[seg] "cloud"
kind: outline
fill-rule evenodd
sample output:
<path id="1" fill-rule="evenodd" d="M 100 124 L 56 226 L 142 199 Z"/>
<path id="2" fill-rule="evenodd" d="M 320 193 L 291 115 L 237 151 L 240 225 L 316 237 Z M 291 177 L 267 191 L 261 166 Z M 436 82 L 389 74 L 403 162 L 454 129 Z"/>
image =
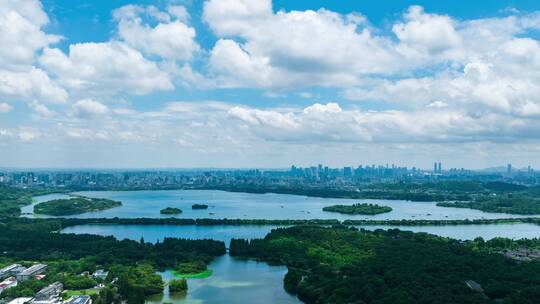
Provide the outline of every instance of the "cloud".
<path id="1" fill-rule="evenodd" d="M 30 106 L 36 114 L 37 113 L 39 116 L 44 117 L 51 117 L 56 115 L 56 112 L 55 112 L 51 110 L 46 106 L 35 101 L 31 103 L 30 102 Z"/>
<path id="2" fill-rule="evenodd" d="M 155 90 L 169 90 L 173 88 L 170 78 L 165 72 L 161 71 L 155 63 L 144 58 L 140 52 L 121 42 L 107 42 L 105 43 L 80 43 L 70 45 L 68 55 L 64 54 L 61 50 L 54 48 L 46 48 L 40 58 L 40 64 L 53 74 L 57 76 L 60 82 L 71 89 L 88 94 L 98 93 L 105 94 L 114 94 L 122 92 L 133 94 L 145 94 Z"/>
<path id="3" fill-rule="evenodd" d="M 455 27 L 455 22 L 448 16 L 433 14 L 426 14 L 421 6 L 411 6 L 404 15 L 406 23 L 395 23 L 392 29 L 402 45 L 398 46 L 406 48 L 405 52 L 418 52 L 418 55 L 427 56 L 442 55 L 461 46 L 462 40 Z"/>
<path id="4" fill-rule="evenodd" d="M 452 109 L 447 109 L 443 104 L 435 102 L 433 106 L 413 111 L 361 111 L 353 109 L 345 110 L 335 103 L 315 104 L 295 111 L 285 110 L 263 110 L 244 107 L 235 107 L 228 111 L 229 116 L 237 119 L 243 123 L 250 134 L 264 140 L 288 143 L 321 144 L 325 142 L 350 143 L 431 143 L 446 142 L 458 143 L 487 141 L 501 143 L 510 140 L 538 140 L 540 137 L 530 132 L 532 130 L 540 130 L 540 123 L 535 120 L 524 117 L 518 118 L 503 114 L 491 113 L 479 116 L 474 113 Z"/>
<path id="5" fill-rule="evenodd" d="M 59 41 L 62 37 L 45 33 L 42 29 L 50 22 L 39 1 L 35 0 L 22 1 L 6 0 L 0 2 L 0 49 L 0 98 L 20 99 L 32 101 L 37 99 L 54 102 L 64 102 L 67 98 L 67 92 L 57 84 L 41 69 L 35 66 L 35 57 L 43 48 Z"/>
<path id="6" fill-rule="evenodd" d="M 2 102 L 0 102 L 0 113 L 6 113 L 10 112 L 13 108 L 10 104 Z"/>
<path id="7" fill-rule="evenodd" d="M 0 5 L 0 46 L 0 67 L 12 70 L 19 70 L 23 67 L 28 67 L 33 64 L 34 58 L 36 52 L 52 43 L 58 42 L 61 36 L 47 34 L 41 29 L 48 24 L 49 20 L 42 7 L 40 2 L 36 0 L 21 1 L 11 0 L 4 0 Z"/>
<path id="8" fill-rule="evenodd" d="M 72 113 L 76 116 L 83 117 L 87 117 L 103 115 L 109 113 L 109 108 L 105 105 L 97 101 L 90 99 L 83 99 L 76 102 L 72 105 Z"/>
<path id="9" fill-rule="evenodd" d="M 189 18 L 187 11 L 184 6 L 169 6 L 166 11 L 159 11 L 155 6 L 149 6 L 145 7 L 136 5 L 127 5 L 113 11 L 114 18 L 118 23 L 118 34 L 119 38 L 132 47 L 139 50 L 148 55 L 155 55 L 168 60 L 175 60 L 188 61 L 192 59 L 194 55 L 200 51 L 200 47 L 195 40 L 196 33 L 195 29 L 186 23 Z M 156 26 L 151 26 L 149 23 L 144 21 L 149 18 L 152 21 L 157 21 Z"/>
<path id="10" fill-rule="evenodd" d="M 59 103 L 65 102 L 68 97 L 68 93 L 60 86 L 52 80 L 49 77 L 43 70 L 33 67 L 26 71 L 19 71 L 17 72 L 0 69 L 0 96 L 4 96 L 10 98 L 21 98 L 29 100 L 42 100 L 50 102 Z"/>
<path id="11" fill-rule="evenodd" d="M 390 38 L 373 36 L 365 22 L 365 18 L 357 13 L 343 15 L 325 9 L 287 12 L 281 11 L 273 13 L 270 1 L 228 1 L 210 0 L 205 3 L 203 17 L 206 22 L 220 39 L 211 51 L 209 63 L 210 68 L 218 80 L 218 84 L 227 87 L 290 87 L 299 85 L 304 86 L 346 86 L 357 83 L 362 75 L 377 73 L 389 73 L 395 71 L 400 65 L 391 46 Z"/>
<path id="12" fill-rule="evenodd" d="M 27 142 L 32 141 L 37 138 L 41 135 L 41 132 L 38 130 L 34 128 L 30 128 L 24 127 L 26 128 L 20 128 L 20 129 L 17 134 L 18 139 L 23 142 Z"/>

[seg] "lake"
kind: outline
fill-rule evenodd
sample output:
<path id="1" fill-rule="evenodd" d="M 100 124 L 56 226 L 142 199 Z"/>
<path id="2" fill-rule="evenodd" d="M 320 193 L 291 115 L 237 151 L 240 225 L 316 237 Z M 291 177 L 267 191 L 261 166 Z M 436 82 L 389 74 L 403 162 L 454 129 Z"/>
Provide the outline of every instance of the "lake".
<path id="1" fill-rule="evenodd" d="M 87 234 L 93 234 L 107 236 L 113 236 L 119 239 L 126 239 L 139 240 L 143 237 L 146 242 L 155 242 L 166 237 L 170 237 L 194 239 L 213 239 L 223 241 L 228 246 L 231 238 L 242 238 L 247 239 L 262 238 L 273 229 L 279 226 L 265 226 L 247 225 L 237 226 L 227 225 L 205 226 L 188 225 L 182 226 L 152 225 L 126 225 L 92 224 L 90 225 L 79 225 L 65 228 L 62 232 L 66 233 Z M 368 230 L 397 228 L 403 230 L 418 232 L 425 232 L 441 236 L 464 240 L 471 240 L 479 236 L 485 239 L 490 239 L 498 236 L 516 239 L 523 238 L 535 238 L 540 237 L 540 225 L 524 223 L 508 224 L 463 225 L 455 226 L 386 226 L 382 225 L 356 226 L 358 228 L 364 228 Z"/>
<path id="2" fill-rule="evenodd" d="M 147 303 L 162 303 L 166 302 L 188 304 L 211 303 L 243 303 L 276 304 L 303 303 L 296 298 L 286 293 L 283 287 L 283 279 L 287 271 L 286 266 L 271 266 L 266 263 L 236 258 L 225 255 L 217 258 L 209 264 L 209 268 L 213 270 L 213 273 L 210 277 L 202 279 L 188 279 L 188 290 L 187 294 L 169 294 L 167 286 L 163 294 L 150 296 L 147 300 Z M 175 277 L 171 271 L 167 271 L 160 274 L 166 283 Z"/>
<path id="3" fill-rule="evenodd" d="M 156 191 L 100 191 L 78 192 L 76 194 L 90 197 L 103 198 L 121 201 L 123 205 L 117 208 L 71 216 L 78 218 L 95 218 L 99 217 L 110 218 L 117 217 L 126 218 L 149 217 L 153 218 L 170 217 L 172 215 L 161 215 L 160 210 L 167 207 L 174 207 L 182 209 L 183 213 L 176 216 L 182 218 L 279 219 L 375 219 L 379 220 L 390 219 L 463 219 L 527 217 L 523 216 L 499 213 L 488 213 L 477 210 L 457 208 L 438 207 L 435 202 L 419 202 L 388 200 L 360 200 L 308 197 L 304 196 L 283 194 L 260 194 L 229 192 L 213 190 L 161 190 Z M 348 215 L 322 211 L 323 207 L 335 204 L 351 204 L 360 202 L 371 203 L 393 207 L 391 212 L 372 216 L 360 215 Z M 36 203 L 59 198 L 68 198 L 66 194 L 51 194 L 34 198 Z M 209 205 L 208 210 L 192 210 L 191 205 L 196 203 Z M 33 205 L 22 207 L 22 213 L 33 213 Z M 24 215 L 31 217 L 35 215 Z"/>

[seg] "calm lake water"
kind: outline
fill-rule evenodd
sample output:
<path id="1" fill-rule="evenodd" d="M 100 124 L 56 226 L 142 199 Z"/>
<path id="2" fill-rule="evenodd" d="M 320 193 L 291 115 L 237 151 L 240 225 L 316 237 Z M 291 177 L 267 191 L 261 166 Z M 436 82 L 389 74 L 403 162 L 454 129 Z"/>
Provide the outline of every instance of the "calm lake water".
<path id="1" fill-rule="evenodd" d="M 65 228 L 62 232 L 66 233 L 85 234 L 92 234 L 106 236 L 113 236 L 118 239 L 125 239 L 140 240 L 142 236 L 145 241 L 154 243 L 162 240 L 166 237 L 171 237 L 193 239 L 212 239 L 222 241 L 228 246 L 231 238 L 241 238 L 245 239 L 262 238 L 272 230 L 279 226 L 263 226 L 249 225 L 235 226 L 227 225 L 205 226 L 188 225 L 184 226 L 152 225 L 126 225 L 92 224 L 90 225 L 79 225 Z"/>
<path id="2" fill-rule="evenodd" d="M 259 262 L 252 260 L 237 259 L 228 255 L 224 255 L 215 259 L 208 267 L 214 271 L 210 277 L 202 279 L 188 279 L 188 290 L 187 294 L 169 294 L 167 286 L 163 294 L 151 296 L 147 299 L 147 303 L 163 303 L 165 302 L 189 304 L 209 303 L 245 303 L 276 304 L 303 303 L 295 297 L 290 295 L 284 291 L 283 284 L 283 279 L 287 271 L 286 266 L 271 266 L 263 262 Z M 172 271 L 167 271 L 160 274 L 166 283 L 174 278 Z"/>
<path id="3" fill-rule="evenodd" d="M 163 217 L 170 217 L 170 215 L 161 215 L 160 210 L 167 207 L 178 207 L 184 212 L 176 217 L 183 218 L 189 218 L 272 219 L 426 219 L 465 219 L 522 217 L 524 216 L 496 213 L 486 213 L 481 211 L 469 209 L 437 207 L 435 202 L 418 202 L 387 200 L 358 200 L 308 197 L 295 195 L 277 194 L 261 194 L 239 193 L 210 190 L 170 190 L 168 191 L 103 191 L 79 192 L 75 194 L 99 198 L 106 198 L 121 201 L 123 205 L 116 208 L 77 215 L 72 217 L 83 218 L 104 217 L 108 218 L 117 217 L 127 218 L 148 217 L 158 218 Z M 393 212 L 371 216 L 359 215 L 347 215 L 321 211 L 324 206 L 336 204 L 351 204 L 360 202 L 372 203 L 393 207 Z M 65 198 L 69 196 L 60 194 L 53 194 L 35 197 L 36 203 L 58 198 Z M 196 203 L 210 205 L 208 210 L 192 210 L 191 205 Z M 33 206 L 27 206 L 22 209 L 23 213 L 33 213 Z"/>
<path id="4" fill-rule="evenodd" d="M 247 239 L 262 238 L 273 229 L 278 226 L 232 226 L 228 225 L 208 226 L 197 226 L 193 225 L 183 226 L 148 225 L 98 225 L 80 225 L 65 228 L 62 232 L 66 233 L 87 234 L 93 234 L 107 236 L 113 236 L 119 239 L 125 239 L 140 240 L 142 236 L 146 242 L 155 242 L 166 237 L 172 237 L 194 239 L 213 239 L 223 241 L 228 246 L 231 238 L 242 238 Z M 416 232 L 425 232 L 441 236 L 464 240 L 470 240 L 480 236 L 487 240 L 498 236 L 516 239 L 523 238 L 536 238 L 540 237 L 540 226 L 533 224 L 520 224 L 498 224 L 476 225 L 442 226 L 355 226 L 358 228 L 364 228 L 368 230 L 398 228 L 398 229 Z"/>

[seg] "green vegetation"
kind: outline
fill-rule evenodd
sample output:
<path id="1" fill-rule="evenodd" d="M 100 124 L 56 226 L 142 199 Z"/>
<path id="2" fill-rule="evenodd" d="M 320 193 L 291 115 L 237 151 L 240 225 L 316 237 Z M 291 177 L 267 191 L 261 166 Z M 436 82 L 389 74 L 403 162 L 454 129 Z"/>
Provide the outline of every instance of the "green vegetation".
<path id="1" fill-rule="evenodd" d="M 68 297 L 83 295 L 95 295 L 99 293 L 98 290 L 94 289 L 88 289 L 84 290 L 67 290 L 63 293 Z"/>
<path id="2" fill-rule="evenodd" d="M 466 208 L 481 210 L 485 212 L 506 213 L 527 215 L 532 214 L 540 214 L 540 198 L 534 197 L 527 195 L 523 195 L 515 196 L 509 195 L 505 197 L 495 196 L 497 197 L 481 197 L 473 201 L 465 202 L 443 202 L 437 203 L 437 206 L 445 207 Z"/>
<path id="3" fill-rule="evenodd" d="M 207 268 L 206 264 L 199 261 L 193 261 L 195 262 L 190 262 L 180 263 L 175 266 L 175 271 L 182 274 L 193 274 L 202 272 L 206 270 Z"/>
<path id="4" fill-rule="evenodd" d="M 328 228 L 313 226 L 298 226 L 289 228 L 275 229 L 263 239 L 253 240 L 231 240 L 230 255 L 256 258 L 275 263 L 285 264 L 289 270 L 284 280 L 285 289 L 307 303 L 492 303 L 497 299 L 503 299 L 505 303 L 537 303 L 540 298 L 540 262 L 517 263 L 495 252 L 497 243 L 514 243 L 510 240 L 488 242 L 478 239 L 471 242 L 463 242 L 422 233 L 405 232 L 396 230 L 370 232 L 343 227 Z M 465 285 L 466 280 L 473 280 L 481 285 L 485 291 L 485 295 L 472 290 Z"/>
<path id="5" fill-rule="evenodd" d="M 203 209 L 208 209 L 208 205 L 204 204 L 193 204 L 192 207 L 192 209 L 196 210 Z"/>
<path id="6" fill-rule="evenodd" d="M 182 212 L 182 210 L 178 208 L 168 207 L 161 210 L 160 211 L 161 214 L 170 214 L 168 215 L 181 214 Z"/>
<path id="7" fill-rule="evenodd" d="M 111 268 L 111 272 L 114 276 L 119 278 L 117 283 L 118 287 L 118 292 L 126 297 L 128 303 L 144 303 L 147 295 L 158 294 L 162 292 L 164 287 L 164 283 L 160 275 L 156 274 L 154 267 L 148 264 L 143 264 L 135 267 L 130 266 L 116 265 Z"/>
<path id="8" fill-rule="evenodd" d="M 68 199 L 58 199 L 40 203 L 34 206 L 34 213 L 56 216 L 60 216 L 80 214 L 88 212 L 103 210 L 121 206 L 121 202 L 107 199 L 91 198 L 78 196 Z"/>
<path id="9" fill-rule="evenodd" d="M 346 214 L 355 214 L 370 215 L 374 215 L 378 214 L 385 213 L 392 211 L 392 208 L 387 206 L 379 206 L 381 205 L 363 203 L 363 204 L 357 203 L 359 204 L 347 205 L 336 205 L 324 207 L 323 211 L 343 213 Z"/>
<path id="10" fill-rule="evenodd" d="M 177 280 L 172 280 L 170 281 L 168 286 L 169 290 L 169 292 L 173 293 L 180 292 L 186 292 L 188 289 L 187 279 L 179 279 Z"/>
<path id="11" fill-rule="evenodd" d="M 305 224 L 322 225 L 333 225 L 341 223 L 337 220 L 333 219 L 319 219 L 297 220 L 278 220 L 256 219 L 203 219 L 173 218 L 84 218 L 61 218 L 59 219 L 25 219 L 25 222 L 30 223 L 55 223 L 65 228 L 71 226 L 89 224 L 109 224 L 132 225 L 198 225 L 202 226 L 223 225 L 301 225 Z M 19 225 L 23 219 L 19 219 L 12 224 Z"/>
<path id="12" fill-rule="evenodd" d="M 0 185 L 0 218 L 17 217 L 21 215 L 20 207 L 31 204 L 32 200 L 30 193 L 21 189 L 14 188 Z"/>
<path id="13" fill-rule="evenodd" d="M 199 273 L 185 274 L 174 272 L 175 277 L 182 278 L 186 278 L 201 279 L 209 277 L 213 274 L 213 271 L 211 269 L 207 269 Z"/>

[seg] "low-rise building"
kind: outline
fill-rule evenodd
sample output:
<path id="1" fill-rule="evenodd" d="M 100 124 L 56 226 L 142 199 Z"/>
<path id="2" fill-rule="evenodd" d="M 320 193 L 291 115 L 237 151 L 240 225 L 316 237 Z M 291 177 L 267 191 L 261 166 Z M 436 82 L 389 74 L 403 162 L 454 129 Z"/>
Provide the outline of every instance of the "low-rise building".
<path id="1" fill-rule="evenodd" d="M 46 300 L 54 298 L 59 297 L 63 290 L 63 284 L 59 282 L 56 282 L 42 289 L 35 295 L 35 299 L 39 301 Z"/>
<path id="2" fill-rule="evenodd" d="M 7 289 L 13 287 L 17 286 L 17 280 L 13 277 L 11 277 L 1 282 L 0 283 L 0 294 Z"/>
<path id="3" fill-rule="evenodd" d="M 33 299 L 34 298 L 28 297 L 22 297 L 14 299 L 7 303 L 8 304 L 24 304 L 31 303 Z"/>
<path id="4" fill-rule="evenodd" d="M 40 274 L 46 269 L 47 265 L 43 264 L 36 264 L 24 270 L 16 275 L 17 280 L 20 281 L 24 281 L 32 277 L 33 276 Z"/>
<path id="5" fill-rule="evenodd" d="M 63 304 L 92 304 L 92 300 L 90 296 L 86 295 L 82 295 L 78 296 L 74 296 L 63 302 Z"/>
<path id="6" fill-rule="evenodd" d="M 8 277 L 13 276 L 25 269 L 24 267 L 19 264 L 13 264 L 0 269 L 0 279 L 2 279 Z"/>
<path id="7" fill-rule="evenodd" d="M 102 280 L 105 280 L 108 275 L 108 272 L 102 269 L 99 269 L 94 272 L 93 277 L 98 278 Z"/>
<path id="8" fill-rule="evenodd" d="M 31 303 L 32 304 L 62 304 L 63 302 L 61 298 L 59 297 L 53 297 L 53 298 L 38 300 L 34 299 Z"/>

